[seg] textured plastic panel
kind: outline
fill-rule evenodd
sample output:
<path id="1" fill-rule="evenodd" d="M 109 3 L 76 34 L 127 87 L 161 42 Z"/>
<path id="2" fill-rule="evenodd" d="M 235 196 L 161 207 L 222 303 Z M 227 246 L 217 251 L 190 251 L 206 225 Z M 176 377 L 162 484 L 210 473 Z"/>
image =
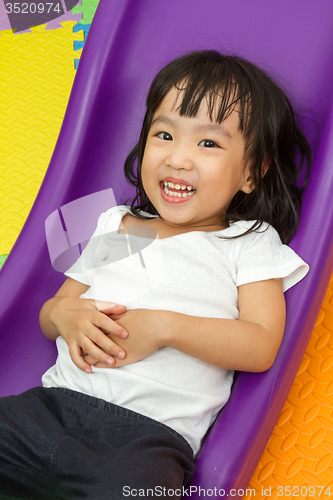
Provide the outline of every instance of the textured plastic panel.
<path id="1" fill-rule="evenodd" d="M 290 83 L 294 94 L 300 96 L 299 103 L 312 108 L 319 123 L 323 123 L 332 86 L 332 75 L 328 62 L 331 58 L 330 49 L 333 45 L 331 36 L 332 4 L 324 1 L 319 10 L 314 5 L 303 11 L 285 1 L 267 6 L 260 1 L 242 2 L 235 1 L 233 5 L 209 0 L 203 12 L 199 3 L 194 1 L 184 12 L 179 2 L 160 5 L 156 2 L 143 1 L 139 4 L 131 2 L 118 4 L 109 0 L 104 33 L 98 33 L 97 27 L 92 38 L 90 54 L 79 71 L 81 79 L 87 78 L 91 71 L 97 71 L 96 64 L 113 63 L 113 76 L 116 80 L 117 97 L 128 99 L 128 91 L 132 85 L 135 90 L 129 107 L 133 120 L 122 125 L 122 117 L 118 114 L 117 127 L 124 132 L 120 143 L 124 145 L 124 153 L 129 150 L 130 143 L 139 126 L 144 92 L 156 68 L 170 58 L 189 49 L 214 45 L 238 48 L 245 55 L 259 61 L 264 60 Z M 315 328 L 295 380 L 289 372 L 288 383 L 294 382 L 278 422 L 274 429 L 274 419 L 268 422 L 274 432 L 250 483 L 251 487 L 256 487 L 258 498 L 263 490 L 272 489 L 267 498 L 285 498 L 289 495 L 278 495 L 278 486 L 293 487 L 326 486 L 331 483 L 333 446 L 332 433 L 332 304 L 330 288 L 327 294 Z M 21 281 L 29 281 L 31 290 L 32 275 L 36 270 L 34 262 L 39 260 L 40 245 L 33 244 L 32 240 L 43 241 L 38 226 L 31 224 L 31 220 L 42 219 L 39 215 L 39 209 L 46 200 L 56 209 L 63 201 L 56 188 L 58 202 L 54 205 L 54 196 L 50 189 L 58 184 L 65 188 L 71 183 L 64 179 L 64 171 L 70 179 L 72 171 L 69 165 L 64 170 L 58 169 L 58 175 L 49 174 L 50 181 L 42 189 L 32 217 L 17 248 L 22 248 L 22 252 L 15 250 L 1 272 L 5 273 L 0 288 L 5 293 L 0 305 L 6 311 L 8 298 L 13 297 L 13 286 L 9 286 L 15 273 L 15 267 L 21 268 L 21 277 L 26 276 Z M 15 55 L 8 52 L 8 59 L 14 56 L 14 68 L 6 64 L 7 57 L 2 59 L 1 66 L 5 61 L 5 80 L 10 73 L 20 75 L 20 66 L 31 72 L 36 66 L 40 72 L 35 94 L 31 91 L 31 100 L 23 93 L 15 105 L 13 98 L 6 129 L 16 131 L 17 110 L 27 110 L 24 120 L 28 120 L 38 96 L 43 69 L 48 62 L 53 63 L 53 54 L 40 63 L 39 47 L 28 44 L 21 53 L 21 63 L 16 66 Z M 16 329 L 12 331 L 11 345 L 16 346 L 18 338 L 25 357 L 30 354 L 42 360 L 36 374 L 30 363 L 25 371 L 24 383 L 28 386 L 35 384 L 39 375 L 52 360 L 55 353 L 48 351 L 48 343 L 36 336 L 19 337 Z M 24 283 L 20 283 L 22 294 L 18 291 L 11 307 L 2 317 L 1 345 L 6 347 L 6 332 L 10 330 L 6 317 L 13 319 L 17 311 L 17 304 L 22 304 L 21 312 L 24 318 L 31 317 L 31 306 L 37 311 L 40 305 L 59 283 L 51 277 L 48 288 L 39 282 L 39 288 L 43 288 L 43 294 L 37 290 L 29 308 L 25 309 Z M 25 220 L 27 212 L 21 217 L 23 210 L 21 200 L 29 183 L 25 184 L 26 171 L 23 166 L 17 169 L 19 181 L 15 180 L 20 197 L 1 196 L 1 212 L 14 209 L 14 218 L 20 218 L 20 224 Z M 83 95 L 84 99 L 75 101 L 71 108 L 72 121 L 67 120 L 66 135 L 70 136 L 74 126 L 83 127 L 83 116 L 89 116 L 89 98 L 97 109 L 100 105 L 99 98 L 93 93 Z M 230 446 L 231 453 L 221 447 L 220 461 L 212 462 L 209 457 L 215 454 L 216 441 L 202 450 L 208 469 L 202 468 L 203 482 L 196 483 L 204 486 L 211 469 L 217 471 L 217 476 L 223 476 L 223 460 L 232 462 L 234 449 Z M 13 152 L 18 151 L 11 166 L 21 161 L 27 151 L 32 151 L 25 161 L 30 164 L 38 156 L 34 148 L 35 137 L 32 133 L 27 141 L 24 134 L 16 134 L 12 142 Z M 313 280 L 313 302 L 318 303 L 322 299 L 330 268 L 322 266 L 322 275 Z M 331 218 L 331 203 L 326 204 L 326 217 L 322 219 L 322 238 L 315 239 L 309 251 L 310 256 L 323 246 L 322 240 L 329 231 L 329 222 Z M 7 365 L 5 361 L 1 374 L 1 389 L 7 391 L 19 390 Z M 59 127 L 61 118 L 55 111 L 45 122 L 38 115 L 31 123 L 32 129 L 39 125 L 49 126 L 48 133 L 52 133 L 52 126 Z M 330 157 L 327 144 L 333 139 L 328 137 L 325 145 L 321 144 L 317 157 L 317 168 Z M 53 101 L 53 83 L 50 77 L 48 84 L 51 90 L 43 104 L 45 112 Z M 68 188 L 67 201 L 88 192 L 90 187 L 79 187 L 81 193 L 77 195 L 72 188 Z M 183 28 L 170 40 L 170 28 L 178 19 Z M 46 165 L 28 198 L 32 203 L 45 171 Z M 18 358 L 17 350 L 7 347 L 9 366 Z M 59 78 L 55 80 L 60 87 L 60 79 L 66 75 L 59 62 L 52 67 L 56 74 L 59 67 Z M 69 40 L 68 48 L 73 58 L 73 34 L 67 35 L 60 45 Z M 324 215 L 321 204 L 327 202 L 327 197 L 314 201 L 310 194 L 307 203 L 316 203 Z M 18 83 L 14 78 L 6 95 L 15 95 Z M 10 189 L 11 181 L 3 181 L 3 170 L 0 170 L 1 186 Z M 156 47 L 158 54 L 153 54 L 152 39 L 157 35 L 160 40 Z M 68 140 L 66 147 L 74 163 L 81 160 L 74 156 Z M 253 467 L 250 455 L 245 455 L 245 466 Z M 86 181 L 94 183 L 93 189 L 100 188 L 96 180 L 86 177 Z M 317 221 L 308 218 L 310 228 L 316 229 Z M 39 43 L 44 45 L 46 41 L 38 28 Z M 96 152 L 96 158 L 101 161 L 105 159 L 101 150 Z M 306 498 L 322 499 L 317 490 L 316 495 L 307 495 Z M 117 173 L 112 179 L 112 186 L 118 186 Z M 94 58 L 99 48 L 101 56 L 94 65 Z M 117 114 L 115 109 L 106 116 L 109 120 Z M 323 261 L 327 261 L 329 253 L 328 239 L 326 257 L 323 252 Z M 28 323 L 25 328 L 37 328 L 37 323 Z M 296 366 L 301 361 L 302 352 L 294 360 Z M 236 473 L 245 477 L 248 473 L 238 469 Z M 215 23 L 219 26 L 219 35 L 214 33 Z M 5 249 L 0 249 L 0 253 L 7 253 L 11 243 Z M 133 52 L 126 58 L 122 59 L 130 48 Z M 19 229 L 15 230 L 11 242 L 15 240 Z M 87 174 L 87 169 L 83 166 L 80 173 Z M 123 154 L 115 153 L 115 158 L 122 158 Z M 331 182 L 329 176 L 324 179 L 325 184 Z M 44 219 L 50 212 L 43 209 Z M 67 101 L 66 96 L 62 105 L 62 111 Z M 196 20 L 195 11 L 200 18 L 200 23 Z M 299 490 L 297 498 L 304 498 Z M 115 73 L 115 68 L 120 69 L 120 75 Z M 6 167 L 10 159 L 9 154 L 6 158 Z M 249 377 L 250 383 L 258 377 Z M 48 144 L 49 155 L 53 147 Z M 4 241 L 2 230 L 0 244 Z M 245 411 L 242 404 L 238 411 Z M 80 135 L 74 139 L 80 143 Z M 70 64 L 73 77 L 72 58 Z M 124 89 L 123 95 L 118 85 Z M 315 320 L 313 313 L 310 322 Z M 324 132 L 330 127 L 326 124 Z M 94 159 L 88 155 L 83 158 Z M 37 33 L 34 29 L 30 36 Z M 243 439 L 241 431 L 239 441 Z M 315 175 L 311 182 L 316 182 Z M 238 438 L 233 440 L 238 445 Z M 240 483 L 233 479 L 235 485 Z M 118 50 L 119 63 L 116 56 Z"/>

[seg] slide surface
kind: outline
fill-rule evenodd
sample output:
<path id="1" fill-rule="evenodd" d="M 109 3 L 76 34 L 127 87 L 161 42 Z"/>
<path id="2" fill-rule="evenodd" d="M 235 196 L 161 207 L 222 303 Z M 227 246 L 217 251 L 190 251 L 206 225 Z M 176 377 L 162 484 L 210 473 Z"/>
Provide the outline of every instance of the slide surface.
<path id="1" fill-rule="evenodd" d="M 297 104 L 312 121 L 308 120 L 308 132 L 315 147 L 315 161 L 300 228 L 291 245 L 311 266 L 310 276 L 287 294 L 288 316 L 286 335 L 279 355 L 272 369 L 266 374 L 240 374 L 236 381 L 232 397 L 209 436 L 198 459 L 198 472 L 193 485 L 199 485 L 203 488 L 246 488 L 277 420 L 301 362 L 321 306 L 332 270 L 332 211 L 330 197 L 332 190 L 332 111 L 330 104 L 333 76 L 330 67 L 332 40 L 331 29 L 332 7 L 330 2 L 323 2 L 320 10 L 314 5 L 307 11 L 283 1 L 273 8 L 262 2 L 236 2 L 229 6 L 224 2 L 209 0 L 202 12 L 202 2 L 170 2 L 166 4 L 145 0 L 141 2 L 113 2 L 101 0 L 87 39 L 60 136 L 44 181 L 28 219 L 0 274 L 0 318 L 1 345 L 8 355 L 1 365 L 1 395 L 18 392 L 40 383 L 40 376 L 54 360 L 54 347 L 39 334 L 37 313 L 43 302 L 56 291 L 64 278 L 52 268 L 46 244 L 44 224 L 50 214 L 75 199 L 112 188 L 119 205 L 131 194 L 122 178 L 122 164 L 138 135 L 143 114 L 145 93 L 155 72 L 169 60 L 186 51 L 199 48 L 215 48 L 235 51 L 259 64 L 263 63 L 288 82 Z M 6 34 L 0 37 L 31 37 L 40 27 L 25 35 Z M 261 479 L 270 474 L 271 463 L 261 475 Z M 330 349 L 326 333 L 320 342 Z M 297 398 L 303 400 L 311 384 Z M 315 413 L 317 401 L 306 418 Z M 322 369 L 322 381 L 330 376 Z M 325 366 L 331 367 L 329 356 Z"/>

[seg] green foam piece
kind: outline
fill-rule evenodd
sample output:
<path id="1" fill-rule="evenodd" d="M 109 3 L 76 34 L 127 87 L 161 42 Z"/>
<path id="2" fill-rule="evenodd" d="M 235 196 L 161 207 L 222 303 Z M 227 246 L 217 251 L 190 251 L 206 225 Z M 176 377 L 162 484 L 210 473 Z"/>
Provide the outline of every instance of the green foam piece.
<path id="1" fill-rule="evenodd" d="M 0 255 L 0 270 L 2 266 L 7 256 L 8 255 Z"/>
<path id="2" fill-rule="evenodd" d="M 72 8 L 72 13 L 75 14 L 83 12 L 82 13 L 82 19 L 79 23 L 86 24 L 91 24 L 93 18 L 100 0 L 82 0 L 82 5 L 80 6 L 76 6 Z"/>

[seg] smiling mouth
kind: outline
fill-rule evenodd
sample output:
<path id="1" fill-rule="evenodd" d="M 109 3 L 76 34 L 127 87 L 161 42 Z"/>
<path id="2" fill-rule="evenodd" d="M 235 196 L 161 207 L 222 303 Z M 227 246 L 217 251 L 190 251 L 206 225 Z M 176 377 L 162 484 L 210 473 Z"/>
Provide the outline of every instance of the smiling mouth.
<path id="1" fill-rule="evenodd" d="M 196 191 L 196 190 L 193 186 L 187 185 L 175 184 L 171 182 L 162 181 L 162 183 L 163 191 L 167 194 L 174 197 L 182 198 L 186 198 L 193 195 Z"/>

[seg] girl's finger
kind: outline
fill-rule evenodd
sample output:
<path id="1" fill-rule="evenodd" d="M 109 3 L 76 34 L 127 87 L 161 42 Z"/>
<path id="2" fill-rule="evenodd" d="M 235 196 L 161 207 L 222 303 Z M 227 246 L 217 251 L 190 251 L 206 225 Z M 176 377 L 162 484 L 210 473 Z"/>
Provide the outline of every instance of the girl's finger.
<path id="1" fill-rule="evenodd" d="M 96 368 L 107 368 L 109 369 L 112 368 L 110 369 L 114 368 L 114 365 L 110 367 L 111 366 L 107 366 L 100 362 L 97 362 L 96 364 L 95 362 L 93 366 Z"/>
<path id="2" fill-rule="evenodd" d="M 99 329 L 101 329 L 106 332 L 106 335 L 110 333 L 115 335 L 121 338 L 127 338 L 128 334 L 128 333 L 122 326 L 118 324 L 112 319 L 107 315 L 102 314 L 98 313 L 98 316 L 96 316 L 94 323 Z"/>
<path id="3" fill-rule="evenodd" d="M 119 359 L 124 359 L 127 353 L 120 347 L 105 335 L 96 327 L 92 333 L 87 332 L 87 336 L 83 336 L 81 344 L 83 350 L 97 360 L 108 366 L 112 366 L 114 364 L 114 360 L 113 355 Z"/>
<path id="4" fill-rule="evenodd" d="M 86 334 L 88 338 L 92 340 L 92 342 L 108 354 L 116 357 L 120 359 L 124 358 L 126 354 L 125 350 L 114 341 L 109 335 L 115 331 L 108 329 L 107 330 L 100 327 L 92 327 L 89 331 L 87 330 Z M 117 335 L 122 338 L 126 338 L 129 334 L 122 328 L 120 328 L 121 335 Z M 91 354 L 91 351 L 86 350 L 87 353 Z M 113 324 L 119 327 L 114 322 Z"/>
<path id="5" fill-rule="evenodd" d="M 84 356 L 84 361 L 90 365 L 90 366 L 94 366 L 108 368 L 112 367 L 114 364 L 110 366 L 104 364 L 100 362 L 95 358 L 92 356 L 88 354 L 89 355 Z"/>
<path id="6" fill-rule="evenodd" d="M 114 321 L 115 321 L 122 318 L 123 316 L 123 314 L 109 314 L 108 316 Z"/>
<path id="7" fill-rule="evenodd" d="M 112 302 L 96 301 L 95 302 L 95 306 L 97 307 L 98 311 L 102 312 L 105 314 L 111 314 L 113 311 L 117 314 L 121 314 L 127 310 L 126 306 L 117 304 Z"/>
<path id="8" fill-rule="evenodd" d="M 75 365 L 81 370 L 87 373 L 91 373 L 92 372 L 91 365 L 86 362 L 82 357 L 81 352 L 81 348 L 78 344 L 74 343 L 69 346 L 69 352 L 72 360 Z"/>

